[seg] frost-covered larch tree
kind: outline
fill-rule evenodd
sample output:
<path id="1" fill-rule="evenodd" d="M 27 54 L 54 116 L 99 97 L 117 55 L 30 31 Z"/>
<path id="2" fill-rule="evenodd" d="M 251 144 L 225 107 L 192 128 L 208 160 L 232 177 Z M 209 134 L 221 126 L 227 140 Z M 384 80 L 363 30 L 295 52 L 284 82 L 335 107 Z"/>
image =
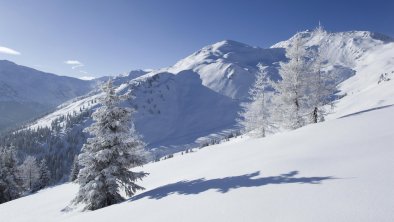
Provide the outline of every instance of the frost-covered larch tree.
<path id="1" fill-rule="evenodd" d="M 317 46 L 316 50 L 311 53 L 310 70 L 307 83 L 308 91 L 308 100 L 310 108 L 310 122 L 315 123 L 319 122 L 324 121 L 324 117 L 326 113 L 324 106 L 332 102 L 332 97 L 337 89 L 335 83 L 333 76 L 328 72 L 323 71 L 323 65 L 326 59 L 326 55 L 322 47 L 322 42 L 327 33 L 319 23 L 319 26 L 312 32 L 312 36 L 318 38 Z"/>
<path id="2" fill-rule="evenodd" d="M 238 121 L 245 131 L 246 132 L 251 132 L 252 136 L 259 137 L 266 137 L 267 129 L 271 126 L 270 119 L 270 111 L 267 105 L 267 89 L 269 81 L 265 67 L 260 64 L 258 65 L 259 71 L 256 77 L 255 83 L 249 91 L 249 102 L 243 104 L 243 110 L 240 114 L 240 118 Z"/>
<path id="3" fill-rule="evenodd" d="M 145 189 L 135 183 L 147 175 L 145 172 L 134 172 L 130 170 L 131 167 L 140 166 L 145 163 L 145 157 L 144 144 L 134 129 L 134 126 L 131 117 L 133 110 L 130 108 L 119 107 L 119 103 L 127 97 L 117 95 L 110 79 L 102 88 L 104 95 L 100 100 L 101 106 L 92 115 L 95 122 L 85 130 L 94 136 L 88 139 L 84 145 L 81 153 L 78 158 L 78 162 L 81 167 L 77 179 L 80 186 L 77 196 L 74 200 L 76 204 L 81 203 L 85 204 L 84 210 L 94 210 L 118 203 L 124 200 L 120 193 L 120 189 L 123 188 L 127 196 L 132 196 L 136 191 Z"/>
<path id="4" fill-rule="evenodd" d="M 304 118 L 304 114 L 306 107 L 305 103 L 306 87 L 305 81 L 307 73 L 309 72 L 308 67 L 308 63 L 306 59 L 306 50 L 304 46 L 304 41 L 301 33 L 297 33 L 291 44 L 286 51 L 286 57 L 288 58 L 288 62 L 281 62 L 279 72 L 282 80 L 275 84 L 274 86 L 277 92 L 276 98 L 277 110 L 277 114 L 279 114 L 286 127 L 293 129 L 301 127 L 305 124 Z"/>
<path id="5" fill-rule="evenodd" d="M 12 146 L 11 147 L 1 148 L 0 146 L 0 204 L 5 202 L 10 201 L 19 197 L 22 191 L 22 189 L 20 185 L 20 181 L 18 176 L 17 163 L 14 150 Z"/>
<path id="6" fill-rule="evenodd" d="M 19 171 L 23 182 L 23 186 L 27 192 L 33 192 L 39 180 L 40 175 L 39 173 L 39 169 L 36 158 L 32 156 L 28 156 L 24 161 L 19 167 Z"/>

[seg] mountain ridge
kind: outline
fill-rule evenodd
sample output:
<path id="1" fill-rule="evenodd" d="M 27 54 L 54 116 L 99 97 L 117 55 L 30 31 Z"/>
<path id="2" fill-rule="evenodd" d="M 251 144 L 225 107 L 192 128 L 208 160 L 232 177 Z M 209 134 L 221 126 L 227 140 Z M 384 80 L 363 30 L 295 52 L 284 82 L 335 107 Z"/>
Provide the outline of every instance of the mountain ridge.
<path id="1" fill-rule="evenodd" d="M 93 89 L 93 83 L 66 76 L 60 76 L 50 73 L 40 71 L 29 67 L 23 66 L 7 60 L 0 60 L 0 109 L 2 113 L 0 120 L 0 131 L 4 130 L 32 119 L 53 109 L 58 105 L 66 101 L 86 93 Z"/>
<path id="2" fill-rule="evenodd" d="M 180 60 L 172 66 L 135 76 L 136 78 L 117 77 L 113 80 L 119 85 L 125 84 L 130 85 L 133 81 L 142 83 L 154 78 L 162 73 L 171 73 L 175 76 L 187 70 L 189 70 L 199 75 L 202 85 L 210 89 L 219 94 L 229 98 L 238 104 L 244 101 L 248 95 L 248 91 L 255 78 L 257 71 L 256 65 L 259 63 L 266 65 L 266 69 L 270 78 L 276 81 L 280 78 L 278 71 L 279 66 L 279 62 L 286 60 L 285 55 L 285 48 L 278 48 L 279 46 L 284 47 L 291 43 L 294 36 L 288 40 L 280 42 L 267 49 L 252 46 L 232 40 L 225 40 L 206 46 L 186 57 Z M 392 43 L 374 39 L 370 36 L 376 36 L 372 32 L 356 31 L 349 32 L 327 33 L 323 37 L 323 42 L 321 47 L 328 52 L 329 56 L 328 64 L 325 69 L 333 74 L 339 83 L 357 74 L 361 70 L 356 70 L 356 64 L 360 59 L 360 54 L 365 55 L 372 49 Z M 307 46 L 314 46 L 318 37 L 312 36 L 313 32 L 309 31 L 301 32 L 307 39 Z M 149 102 L 141 107 L 150 107 L 150 102 L 154 98 L 144 98 Z M 239 107 L 231 111 L 235 117 L 239 110 Z M 352 92 L 342 91 L 342 94 L 348 94 Z M 149 114 L 144 114 L 145 118 L 149 118 Z M 132 90 L 129 87 L 125 86 L 124 89 Z M 351 58 L 342 59 L 349 55 Z M 233 61 L 239 58 L 242 58 L 238 61 Z M 140 124 L 136 124 L 137 129 Z M 252 61 L 249 63 L 244 61 Z M 153 92 L 151 88 L 149 92 Z M 329 47 L 334 47 L 334 50 Z"/>
<path id="3" fill-rule="evenodd" d="M 134 100 L 125 101 L 122 105 L 136 109 L 134 120 L 136 129 L 141 135 L 155 159 L 168 154 L 214 143 L 236 135 L 239 130 L 236 120 L 241 109 L 241 104 L 247 100 L 248 91 L 257 74 L 257 63 L 263 63 L 269 78 L 277 82 L 280 78 L 278 69 L 281 62 L 287 61 L 284 55 L 285 48 L 262 49 L 235 42 L 222 41 L 202 48 L 179 62 L 173 66 L 151 71 L 146 73 L 138 71 L 136 76 L 126 75 L 115 77 L 113 81 L 118 93 L 125 94 L 130 93 L 136 96 Z M 328 58 L 321 69 L 335 77 L 339 89 L 334 98 L 339 98 L 333 107 L 326 107 L 330 112 L 326 119 L 333 119 L 363 110 L 394 104 L 394 68 L 394 43 L 376 40 L 367 36 L 360 39 L 349 37 L 350 31 L 345 38 L 337 34 L 324 34 L 324 40 L 320 47 L 327 52 Z M 52 148 L 50 155 L 60 152 L 58 159 L 62 159 L 61 170 L 70 167 L 73 155 L 78 152 L 89 135 L 82 133 L 82 129 L 90 125 L 92 121 L 90 114 L 98 107 L 97 100 L 101 93 L 96 89 L 87 95 L 76 98 L 61 105 L 53 112 L 27 125 L 24 129 L 52 131 L 51 135 L 60 148 Z M 309 36 L 307 40 L 307 52 L 315 52 L 318 36 Z M 35 149 L 41 155 L 46 155 L 47 145 L 37 143 Z M 76 139 L 70 140 L 71 135 L 81 135 Z M 243 58 L 236 62 L 228 62 L 237 58 Z M 244 61 L 251 57 L 251 64 Z M 239 54 L 230 52 L 238 50 Z M 68 139 L 73 143 L 70 147 Z"/>

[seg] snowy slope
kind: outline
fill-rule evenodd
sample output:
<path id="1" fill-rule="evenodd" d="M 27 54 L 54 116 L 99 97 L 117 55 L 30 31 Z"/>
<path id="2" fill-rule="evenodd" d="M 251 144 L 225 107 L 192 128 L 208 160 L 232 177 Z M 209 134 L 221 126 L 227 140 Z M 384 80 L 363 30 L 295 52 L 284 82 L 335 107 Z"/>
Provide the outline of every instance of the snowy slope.
<path id="1" fill-rule="evenodd" d="M 79 113 L 83 110 L 95 108 L 97 104 L 96 101 L 99 97 L 103 95 L 100 90 L 98 86 L 109 79 L 111 77 L 105 76 L 107 77 L 103 77 L 95 79 L 91 82 L 96 86 L 89 94 L 72 99 L 58 106 L 56 110 L 31 123 L 27 127 L 31 129 L 35 129 L 38 127 L 50 127 L 52 122 L 56 119 L 62 116 L 75 113 Z M 139 70 L 132 70 L 126 75 L 120 75 L 116 77 L 112 77 L 114 82 L 114 84 L 118 85 L 117 91 L 120 92 L 126 87 L 128 82 L 139 77 L 144 75 L 148 73 L 147 71 Z"/>
<path id="2" fill-rule="evenodd" d="M 312 51 L 320 39 L 323 43 L 320 46 L 321 50 L 327 57 L 325 69 L 335 73 L 338 80 L 346 80 L 339 85 L 339 95 L 344 97 L 337 102 L 335 108 L 329 118 L 335 118 L 366 109 L 382 106 L 394 104 L 394 39 L 381 34 L 365 31 L 358 31 L 331 33 L 322 36 L 314 35 L 311 31 L 300 32 L 307 45 Z M 295 37 L 293 37 L 288 40 L 277 43 L 271 48 L 286 48 L 291 44 Z"/>
<path id="3" fill-rule="evenodd" d="M 144 139 L 148 144 L 148 148 L 171 147 L 173 152 L 179 148 L 184 149 L 184 144 L 192 144 L 199 138 L 221 130 L 234 127 L 237 116 L 238 102 L 220 94 L 204 86 L 198 74 L 189 70 L 175 74 L 164 72 L 152 74 L 148 74 L 132 80 L 124 82 L 118 78 L 114 79 L 115 83 L 121 84 L 117 89 L 117 93 L 124 94 L 130 92 L 136 97 L 133 101 L 126 101 L 123 105 L 134 107 L 137 111 L 135 118 L 135 124 L 138 132 L 142 134 Z M 39 127 L 50 127 L 52 121 L 64 115 L 78 113 L 86 109 L 95 109 L 98 104 L 90 102 L 97 99 L 101 94 L 93 93 L 91 95 L 80 98 L 60 106 L 58 110 L 41 118 L 28 127 L 32 129 Z"/>
<path id="4" fill-rule="evenodd" d="M 136 127 L 143 136 L 145 141 L 149 142 L 149 147 L 172 146 L 177 146 L 194 143 L 197 138 L 228 128 L 234 127 L 235 121 L 237 117 L 235 110 L 238 110 L 238 102 L 232 99 L 222 95 L 204 86 L 198 74 L 189 70 L 174 74 L 168 73 L 160 73 L 151 77 L 138 79 L 130 85 L 129 90 L 134 92 L 136 99 L 130 104 L 137 109 L 135 121 Z"/>
<path id="5" fill-rule="evenodd" d="M 257 70 L 257 64 L 260 63 L 271 68 L 269 74 L 272 79 L 278 79 L 278 71 L 277 73 L 278 62 L 285 60 L 285 50 L 276 48 L 268 49 L 264 49 L 257 47 L 253 47 L 245 44 L 230 40 L 225 40 L 205 47 L 189 56 L 179 61 L 173 66 L 167 69 L 168 72 L 177 73 L 183 70 L 192 70 L 200 75 L 203 85 L 219 93 L 234 99 L 245 99 L 248 95 L 249 87 L 253 84 Z"/>
<path id="6" fill-rule="evenodd" d="M 20 222 L 25 221 L 82 221 L 227 221 L 287 221 L 368 222 L 372 221 L 389 222 L 394 221 L 394 174 L 392 174 L 394 153 L 394 126 L 390 120 L 394 120 L 394 107 L 389 107 L 308 126 L 295 131 L 283 133 L 261 139 L 238 138 L 226 143 L 205 148 L 189 154 L 175 156 L 174 158 L 146 165 L 143 170 L 151 174 L 141 184 L 147 189 L 128 201 L 92 212 L 62 212 L 74 196 L 78 189 L 75 184 L 66 184 L 43 190 L 38 193 L 0 205 L 0 218 L 4 221 Z"/>
<path id="7" fill-rule="evenodd" d="M 91 82 L 42 72 L 34 69 L 18 65 L 14 63 L 4 60 L 0 60 L 0 131 L 7 127 L 14 126 L 18 123 L 29 120 L 51 110 L 62 103 L 68 100 L 84 94 L 90 91 L 93 87 Z"/>
<path id="8" fill-rule="evenodd" d="M 337 102 L 335 111 L 330 118 L 338 117 L 362 110 L 382 106 L 390 105 L 394 104 L 394 43 L 390 43 L 378 46 L 370 50 L 356 62 L 355 68 L 357 74 L 340 84 L 339 88 L 341 91 L 340 93 L 345 96 Z"/>

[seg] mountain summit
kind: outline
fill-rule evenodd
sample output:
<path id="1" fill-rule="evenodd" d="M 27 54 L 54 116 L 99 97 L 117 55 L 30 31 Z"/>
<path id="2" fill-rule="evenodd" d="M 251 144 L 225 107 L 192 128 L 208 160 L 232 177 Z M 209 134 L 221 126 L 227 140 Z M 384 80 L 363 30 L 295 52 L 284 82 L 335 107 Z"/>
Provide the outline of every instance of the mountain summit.
<path id="1" fill-rule="evenodd" d="M 179 61 L 173 66 L 168 68 L 168 72 L 176 73 L 185 70 L 192 70 L 199 74 L 203 84 L 216 92 L 234 99 L 246 99 L 250 85 L 255 81 L 255 74 L 257 71 L 257 64 L 261 63 L 268 66 L 277 67 L 276 63 L 285 59 L 285 51 L 282 49 L 263 49 L 258 47 L 254 47 L 238 42 L 230 40 L 225 40 L 214 44 L 207 46 L 187 57 Z M 272 77 L 278 79 L 277 71 L 273 71 Z"/>

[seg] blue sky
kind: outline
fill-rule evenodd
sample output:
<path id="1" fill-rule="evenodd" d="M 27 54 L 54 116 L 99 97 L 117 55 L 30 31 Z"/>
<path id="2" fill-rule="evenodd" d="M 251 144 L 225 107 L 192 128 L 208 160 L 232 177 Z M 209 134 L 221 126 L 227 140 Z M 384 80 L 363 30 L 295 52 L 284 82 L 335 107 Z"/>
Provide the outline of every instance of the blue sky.
<path id="1" fill-rule="evenodd" d="M 325 28 L 330 31 L 367 30 L 379 32 L 394 37 L 394 1 L 390 0 L 358 1 L 354 0 L 296 1 L 273 0 L 269 1 L 239 0 L 165 0 L 57 0 L 0 0 L 0 59 L 5 59 L 41 70 L 58 74 L 76 77 L 112 75 L 125 72 L 132 69 L 159 68 L 172 65 L 177 61 L 206 45 L 225 39 L 230 39 L 256 46 L 267 47 L 279 41 L 287 39 L 297 31 L 314 28 L 320 20 Z"/>

